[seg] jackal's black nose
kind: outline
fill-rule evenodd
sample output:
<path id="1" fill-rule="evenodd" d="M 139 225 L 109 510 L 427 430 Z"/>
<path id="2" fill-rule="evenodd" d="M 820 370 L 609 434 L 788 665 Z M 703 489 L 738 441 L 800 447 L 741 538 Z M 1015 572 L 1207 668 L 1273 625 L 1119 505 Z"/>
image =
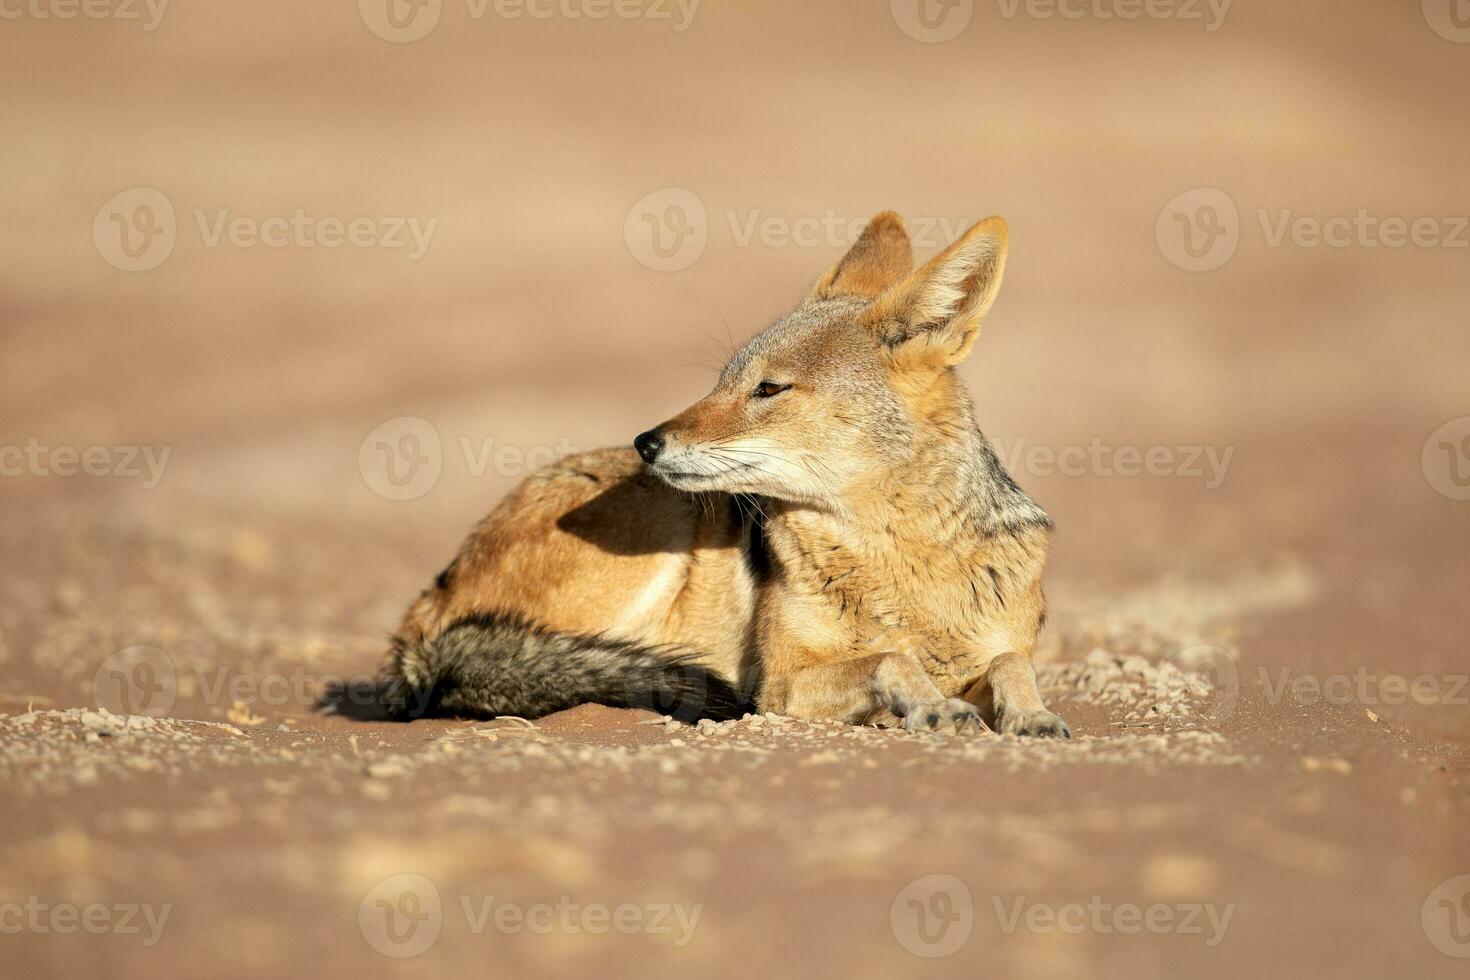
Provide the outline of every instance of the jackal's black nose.
<path id="1" fill-rule="evenodd" d="M 654 429 L 640 434 L 634 439 L 634 447 L 645 461 L 650 464 L 654 463 L 665 444 L 664 438 Z"/>

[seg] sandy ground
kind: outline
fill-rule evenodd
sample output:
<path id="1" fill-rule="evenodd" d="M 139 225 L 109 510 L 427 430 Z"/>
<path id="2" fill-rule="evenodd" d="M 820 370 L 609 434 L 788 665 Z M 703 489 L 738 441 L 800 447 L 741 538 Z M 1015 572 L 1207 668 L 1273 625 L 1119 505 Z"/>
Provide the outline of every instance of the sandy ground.
<path id="1" fill-rule="evenodd" d="M 0 778 L 0 959 L 14 976 L 652 976 L 1462 976 L 1470 949 L 1470 724 L 1465 591 L 1470 582 L 1470 276 L 1467 106 L 1470 54 L 1447 4 L 1234 3 L 1216 30 L 1188 17 L 1037 16 L 1038 8 L 981 2 L 959 35 L 942 43 L 900 2 L 702 2 L 692 18 L 589 17 L 510 18 L 447 1 L 422 39 L 396 44 L 373 3 L 169 5 L 159 21 L 59 19 L 41 2 L 0 25 Z M 537 461 L 571 448 L 620 443 L 701 395 L 723 347 L 769 323 L 843 250 L 848 226 L 885 207 L 903 211 L 928 252 L 969 219 L 1003 213 L 1014 236 L 1006 286 L 966 375 L 987 432 L 1059 525 L 1042 683 L 1079 737 L 1066 744 L 859 730 L 763 718 L 701 729 L 592 705 L 536 722 L 355 724 L 311 712 L 321 681 L 370 671 L 397 616 L 481 514 Z M 369 219 L 364 244 L 331 245 L 320 219 Z M 1418 240 L 1394 246 L 1384 219 L 1422 224 Z"/>

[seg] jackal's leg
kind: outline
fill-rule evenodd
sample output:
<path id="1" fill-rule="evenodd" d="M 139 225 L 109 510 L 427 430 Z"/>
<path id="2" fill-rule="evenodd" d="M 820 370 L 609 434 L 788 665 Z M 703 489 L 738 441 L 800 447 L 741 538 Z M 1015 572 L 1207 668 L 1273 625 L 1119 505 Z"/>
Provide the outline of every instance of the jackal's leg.
<path id="1" fill-rule="evenodd" d="M 990 662 L 985 678 L 975 684 L 964 696 L 967 702 L 984 705 L 989 701 L 993 708 L 997 732 L 1004 734 L 1071 738 L 1071 730 L 1064 720 L 1044 707 L 1030 657 L 1012 652 L 999 655 Z"/>
<path id="2" fill-rule="evenodd" d="M 910 731 L 931 731 L 952 726 L 957 733 L 973 723 L 976 730 L 984 730 L 977 708 L 959 699 L 946 699 L 913 655 L 889 652 L 798 669 L 783 680 L 784 698 L 771 706 L 782 713 L 807 720 L 830 720 L 861 724 L 886 711 L 903 719 L 903 726 Z"/>

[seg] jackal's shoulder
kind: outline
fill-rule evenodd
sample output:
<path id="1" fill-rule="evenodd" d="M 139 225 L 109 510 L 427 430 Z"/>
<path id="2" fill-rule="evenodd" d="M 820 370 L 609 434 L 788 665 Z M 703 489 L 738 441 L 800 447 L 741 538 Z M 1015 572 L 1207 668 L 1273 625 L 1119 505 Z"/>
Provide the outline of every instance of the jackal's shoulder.
<path id="1" fill-rule="evenodd" d="M 626 520 L 621 511 L 663 513 L 668 503 L 680 495 L 648 472 L 632 448 L 603 448 L 573 453 L 538 468 L 502 499 L 481 527 L 530 526 L 583 521 Z"/>

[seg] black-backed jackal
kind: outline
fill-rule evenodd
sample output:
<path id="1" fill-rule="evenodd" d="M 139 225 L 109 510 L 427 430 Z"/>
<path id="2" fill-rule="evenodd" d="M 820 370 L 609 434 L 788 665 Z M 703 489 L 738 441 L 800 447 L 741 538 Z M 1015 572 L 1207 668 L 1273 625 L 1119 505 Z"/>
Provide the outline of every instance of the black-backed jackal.
<path id="1" fill-rule="evenodd" d="M 375 687 L 377 703 L 393 717 L 439 714 L 536 716 L 584 702 L 647 707 L 685 717 L 732 717 L 751 707 L 806 719 L 899 724 L 910 730 L 963 729 L 988 723 L 1001 732 L 1068 737 L 1069 727 L 1042 704 L 1031 662 L 1044 612 L 1042 574 L 1053 524 L 1011 479 L 980 431 L 954 367 L 970 353 L 1003 279 L 1007 230 L 999 218 L 985 219 L 916 271 L 902 221 L 883 212 L 793 312 L 756 336 L 728 362 L 711 394 L 635 440 L 635 446 L 570 456 L 529 478 L 486 517 L 434 583 L 408 610 Z"/>

